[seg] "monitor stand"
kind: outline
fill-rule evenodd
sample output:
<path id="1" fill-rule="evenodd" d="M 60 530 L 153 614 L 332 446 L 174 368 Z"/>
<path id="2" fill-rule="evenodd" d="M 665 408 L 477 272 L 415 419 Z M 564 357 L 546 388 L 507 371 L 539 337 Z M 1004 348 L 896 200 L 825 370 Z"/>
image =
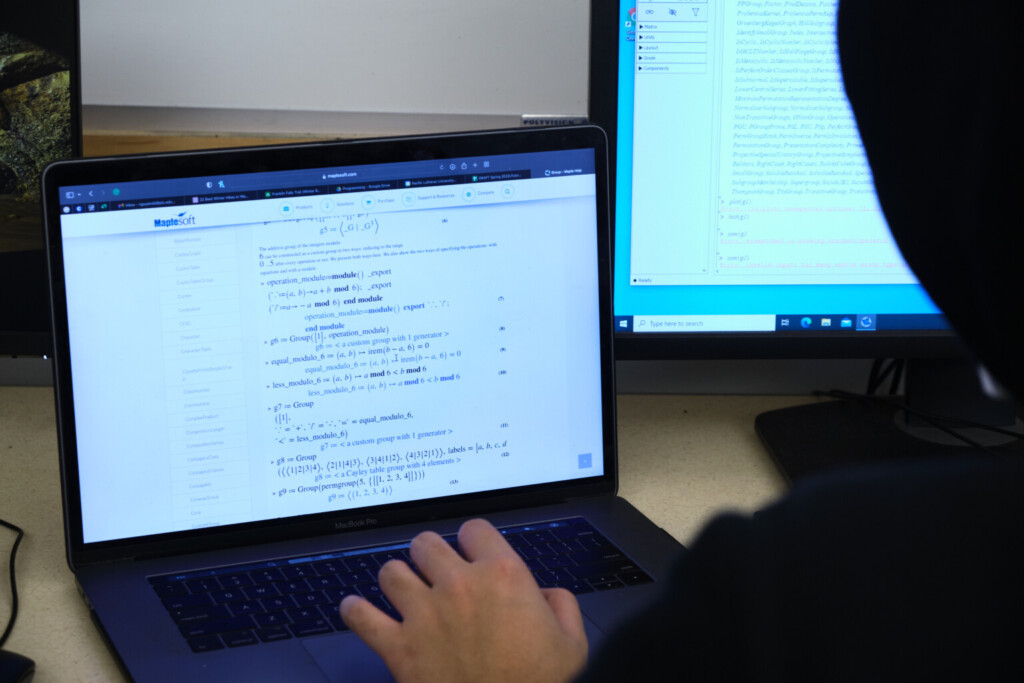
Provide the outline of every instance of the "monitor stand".
<path id="1" fill-rule="evenodd" d="M 900 404 L 904 402 L 914 410 L 1001 428 L 1016 433 L 1016 437 L 976 427 L 957 430 L 999 455 L 1024 458 L 1024 429 L 1017 415 L 1017 405 L 1011 400 L 994 400 L 982 391 L 975 365 L 965 360 L 935 359 L 907 360 L 905 397 L 876 396 L 827 401 L 766 412 L 755 418 L 755 429 L 784 477 L 791 483 L 812 475 L 850 466 L 874 464 L 914 458 L 940 458 L 973 455 L 989 459 L 993 456 L 965 443 L 902 409 Z"/>

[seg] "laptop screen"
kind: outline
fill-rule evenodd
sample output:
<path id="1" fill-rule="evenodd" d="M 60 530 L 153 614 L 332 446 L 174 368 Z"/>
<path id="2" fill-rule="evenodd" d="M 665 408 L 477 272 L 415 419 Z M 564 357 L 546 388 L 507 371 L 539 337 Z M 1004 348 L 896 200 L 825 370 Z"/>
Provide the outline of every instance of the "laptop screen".
<path id="1" fill-rule="evenodd" d="M 89 543 L 596 477 L 604 468 L 596 184 L 594 150 L 576 149 L 227 174 L 100 182 L 59 186 L 59 209 L 83 540 Z"/>

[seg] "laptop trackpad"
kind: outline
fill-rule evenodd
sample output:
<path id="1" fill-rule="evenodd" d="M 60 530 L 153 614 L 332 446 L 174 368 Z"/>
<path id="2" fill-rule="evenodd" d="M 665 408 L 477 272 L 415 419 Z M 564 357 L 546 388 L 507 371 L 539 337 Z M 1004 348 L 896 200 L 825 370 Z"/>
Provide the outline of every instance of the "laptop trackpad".
<path id="1" fill-rule="evenodd" d="M 393 678 L 381 658 L 366 645 L 354 634 L 350 632 L 329 637 L 317 637 L 304 640 L 303 644 L 330 681 L 339 683 L 345 681 L 393 681 Z M 605 634 L 584 614 L 583 620 L 591 655 L 595 652 Z"/>
<path id="2" fill-rule="evenodd" d="M 302 643 L 331 682 L 351 681 L 393 681 L 393 678 L 381 658 L 366 645 L 354 633 L 345 633 L 327 637 L 307 638 Z"/>

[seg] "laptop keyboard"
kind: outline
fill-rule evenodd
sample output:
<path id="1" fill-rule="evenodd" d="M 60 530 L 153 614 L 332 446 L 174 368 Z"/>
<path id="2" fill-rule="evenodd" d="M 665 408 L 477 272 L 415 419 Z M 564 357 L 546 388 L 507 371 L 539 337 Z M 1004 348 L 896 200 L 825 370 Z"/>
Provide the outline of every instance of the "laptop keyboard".
<path id="1" fill-rule="evenodd" d="M 150 577 L 153 588 L 194 652 L 204 652 L 347 630 L 337 611 L 340 600 L 351 593 L 361 595 L 395 618 L 401 619 L 376 584 L 379 566 L 393 558 L 411 563 L 408 554 L 409 542 L 345 550 L 300 557 Z M 576 594 L 610 590 L 653 581 L 646 573 L 584 519 L 577 517 L 539 524 L 508 527 L 499 529 L 528 565 L 541 587 L 563 587 Z M 444 537 L 455 548 L 455 534 Z"/>

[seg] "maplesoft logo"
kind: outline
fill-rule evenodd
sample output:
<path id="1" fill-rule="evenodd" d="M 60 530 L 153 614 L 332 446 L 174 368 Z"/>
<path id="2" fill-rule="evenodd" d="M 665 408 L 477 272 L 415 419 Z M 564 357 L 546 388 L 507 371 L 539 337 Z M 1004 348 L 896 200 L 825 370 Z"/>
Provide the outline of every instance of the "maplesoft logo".
<path id="1" fill-rule="evenodd" d="M 181 212 L 176 217 L 167 219 L 154 219 L 154 227 L 161 228 L 172 227 L 189 226 L 197 224 L 195 216 L 187 214 L 189 212 Z"/>

